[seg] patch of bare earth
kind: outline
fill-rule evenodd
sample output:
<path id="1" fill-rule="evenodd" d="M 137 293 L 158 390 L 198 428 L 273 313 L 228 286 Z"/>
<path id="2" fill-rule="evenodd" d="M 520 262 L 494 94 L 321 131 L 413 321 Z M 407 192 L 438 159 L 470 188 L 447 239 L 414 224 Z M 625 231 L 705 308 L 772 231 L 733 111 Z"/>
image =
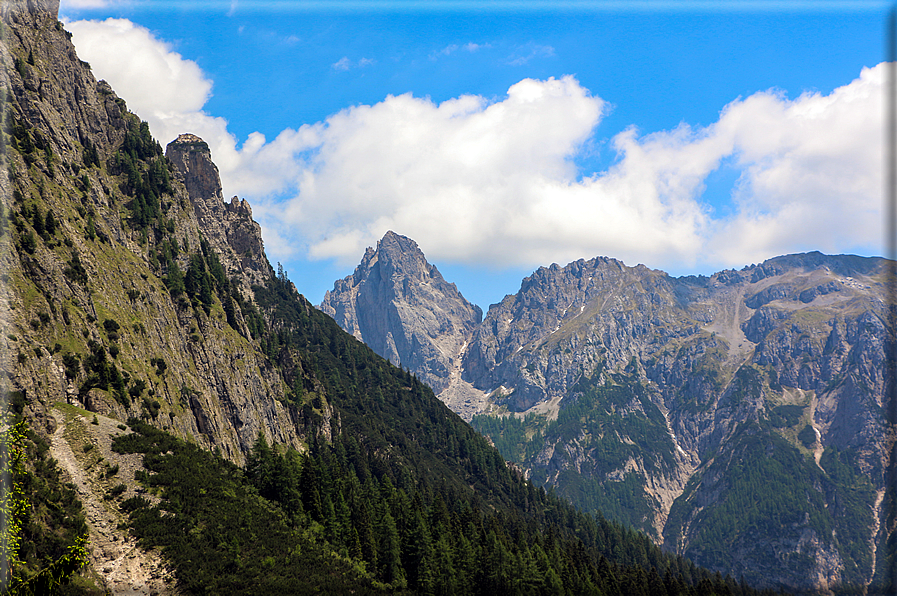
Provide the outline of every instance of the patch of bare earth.
<path id="1" fill-rule="evenodd" d="M 119 421 L 70 406 L 60 405 L 51 411 L 58 425 L 51 439 L 51 453 L 64 473 L 77 489 L 85 511 L 89 534 L 90 563 L 109 592 L 116 595 L 177 595 L 174 572 L 159 553 L 142 549 L 124 526 L 128 518 L 119 509 L 120 502 L 142 491 L 134 479 L 135 470 L 142 469 L 142 454 L 119 454 L 112 451 L 111 446 L 113 438 L 131 431 L 121 429 Z M 118 485 L 126 485 L 126 490 L 115 496 Z"/>

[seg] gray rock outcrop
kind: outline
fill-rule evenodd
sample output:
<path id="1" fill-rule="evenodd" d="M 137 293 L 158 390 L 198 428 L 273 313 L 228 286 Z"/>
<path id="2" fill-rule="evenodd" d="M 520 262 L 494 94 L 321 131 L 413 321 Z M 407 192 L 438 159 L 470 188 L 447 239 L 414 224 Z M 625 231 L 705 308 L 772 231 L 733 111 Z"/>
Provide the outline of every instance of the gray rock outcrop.
<path id="1" fill-rule="evenodd" d="M 452 370 L 459 366 L 466 339 L 481 321 L 482 311 L 463 297 L 454 284 L 446 282 L 436 267 L 430 264 L 414 241 L 390 231 L 378 243 L 376 249 L 368 248 L 361 262 L 352 275 L 336 282 L 333 289 L 327 292 L 319 309 L 335 319 L 340 326 L 393 363 L 409 369 L 438 393 L 447 387 Z"/>
<path id="2" fill-rule="evenodd" d="M 224 201 L 217 166 L 213 163 L 208 145 L 200 138 L 188 132 L 180 135 L 166 147 L 165 155 L 175 168 L 178 178 L 183 181 L 204 237 L 212 246 L 220 257 L 229 277 L 236 276 L 241 281 L 244 293 L 249 295 L 252 284 L 262 284 L 273 273 L 265 255 L 260 225 L 252 219 L 252 211 L 248 202 L 235 196 L 228 202 Z"/>

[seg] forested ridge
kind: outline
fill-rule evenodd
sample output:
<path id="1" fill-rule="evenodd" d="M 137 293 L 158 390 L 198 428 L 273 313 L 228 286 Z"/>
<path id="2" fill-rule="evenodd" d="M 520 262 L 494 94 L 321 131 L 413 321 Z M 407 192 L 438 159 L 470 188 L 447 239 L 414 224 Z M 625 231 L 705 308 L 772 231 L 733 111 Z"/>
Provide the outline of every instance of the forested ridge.
<path id="1" fill-rule="evenodd" d="M 512 482 L 526 508 L 495 509 L 471 490 L 459 492 L 402 474 L 345 432 L 330 442 L 315 441 L 307 454 L 280 453 L 260 437 L 244 470 L 215 455 L 133 419 L 131 426 L 136 432 L 116 439 L 114 448 L 123 452 L 142 452 L 148 473 L 141 479 L 152 494 L 163 498 L 156 506 L 147 498 L 133 497 L 120 505 L 129 512 L 132 531 L 147 546 L 160 546 L 177 568 L 181 588 L 188 594 L 292 594 L 395 593 L 424 594 L 755 594 L 750 588 L 696 567 L 683 558 L 665 555 L 644 536 L 602 518 L 585 515 L 563 501 L 517 478 Z"/>
<path id="2" fill-rule="evenodd" d="M 130 513 L 132 531 L 148 545 L 161 546 L 176 565 L 182 587 L 191 593 L 344 593 L 349 590 L 430 594 L 730 594 L 753 593 L 733 580 L 696 568 L 684 558 L 664 554 L 644 535 L 597 516 L 581 513 L 567 502 L 538 488 L 508 467 L 497 450 L 439 401 L 428 387 L 406 371 L 377 356 L 300 297 L 281 268 L 265 287 L 254 287 L 256 302 L 265 324 L 256 331 L 262 350 L 281 368 L 291 388 L 287 398 L 309 419 L 322 423 L 325 399 L 331 410 L 329 442 L 322 433 L 311 441 L 305 454 L 277 448 L 259 436 L 244 470 L 140 422 L 131 421 L 136 433 L 116 440 L 117 450 L 145 453 L 146 483 L 164 502 L 155 506 L 141 497 L 122 504 Z"/>

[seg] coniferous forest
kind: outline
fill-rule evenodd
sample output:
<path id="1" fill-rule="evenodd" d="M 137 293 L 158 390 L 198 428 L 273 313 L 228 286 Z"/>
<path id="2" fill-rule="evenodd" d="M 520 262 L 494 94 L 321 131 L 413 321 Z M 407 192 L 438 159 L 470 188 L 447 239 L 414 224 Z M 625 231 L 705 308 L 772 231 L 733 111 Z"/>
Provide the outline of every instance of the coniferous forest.
<path id="1" fill-rule="evenodd" d="M 340 435 L 330 442 L 315 442 L 307 454 L 280 453 L 260 436 L 245 469 L 136 420 L 130 422 L 135 433 L 118 438 L 115 450 L 145 453 L 147 497 L 137 496 L 122 503 L 133 531 L 146 546 L 160 546 L 177 568 L 181 589 L 192 594 L 332 594 L 359 593 L 462 594 L 658 594 L 670 595 L 751 594 L 755 592 L 729 578 L 698 569 L 682 558 L 663 554 L 646 537 L 603 519 L 582 514 L 561 500 L 517 478 L 491 483 L 506 488 L 514 507 L 496 507 L 469 490 L 458 491 L 395 469 L 348 434 Z"/>

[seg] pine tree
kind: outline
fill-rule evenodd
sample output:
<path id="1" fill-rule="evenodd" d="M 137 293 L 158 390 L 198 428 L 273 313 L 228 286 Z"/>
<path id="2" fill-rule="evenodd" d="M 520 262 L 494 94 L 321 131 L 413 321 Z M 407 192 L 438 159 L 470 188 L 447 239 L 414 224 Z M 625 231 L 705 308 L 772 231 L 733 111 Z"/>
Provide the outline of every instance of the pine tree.
<path id="1" fill-rule="evenodd" d="M 44 227 L 47 234 L 51 236 L 55 234 L 57 226 L 56 220 L 52 210 L 48 208 L 45 218 L 44 223 Z"/>
<path id="2" fill-rule="evenodd" d="M 176 261 L 172 260 L 168 267 L 168 274 L 165 281 L 171 296 L 175 299 L 180 295 L 185 292 L 184 278 Z"/>
<path id="3" fill-rule="evenodd" d="M 33 210 L 32 221 L 32 225 L 35 231 L 38 235 L 43 236 L 45 232 L 44 219 L 39 207 L 35 205 Z"/>
<path id="4" fill-rule="evenodd" d="M 405 576 L 401 560 L 401 544 L 395 520 L 389 511 L 384 511 L 382 517 L 376 525 L 376 535 L 379 540 L 378 557 L 380 576 L 385 583 L 405 586 Z"/>

